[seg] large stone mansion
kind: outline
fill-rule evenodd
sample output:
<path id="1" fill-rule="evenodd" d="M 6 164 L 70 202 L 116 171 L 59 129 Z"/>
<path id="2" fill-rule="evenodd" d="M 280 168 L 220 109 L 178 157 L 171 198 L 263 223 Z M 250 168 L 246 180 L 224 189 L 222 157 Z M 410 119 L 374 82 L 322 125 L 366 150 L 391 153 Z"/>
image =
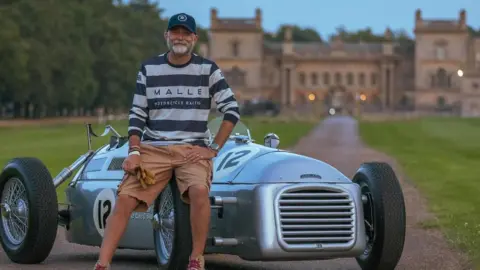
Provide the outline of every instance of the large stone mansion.
<path id="1" fill-rule="evenodd" d="M 458 19 L 446 20 L 429 20 L 422 18 L 421 11 L 417 10 L 415 14 L 415 49 L 410 52 L 390 40 L 392 34 L 389 28 L 385 30 L 386 41 L 382 43 L 346 43 L 338 39 L 327 42 L 315 42 L 299 43 L 293 42 L 291 29 L 287 28 L 282 42 L 272 43 L 263 39 L 261 10 L 257 8 L 255 17 L 248 19 L 220 18 L 216 9 L 211 9 L 210 38 L 208 44 L 204 44 L 201 49 L 202 54 L 216 61 L 221 68 L 240 101 L 256 98 L 267 99 L 289 106 L 296 106 L 311 102 L 321 102 L 337 100 L 344 106 L 353 106 L 356 100 L 365 106 L 387 109 L 412 108 L 417 110 L 428 109 L 457 109 L 465 115 L 480 114 L 480 38 L 470 36 L 467 27 L 465 10 L 460 10 Z"/>

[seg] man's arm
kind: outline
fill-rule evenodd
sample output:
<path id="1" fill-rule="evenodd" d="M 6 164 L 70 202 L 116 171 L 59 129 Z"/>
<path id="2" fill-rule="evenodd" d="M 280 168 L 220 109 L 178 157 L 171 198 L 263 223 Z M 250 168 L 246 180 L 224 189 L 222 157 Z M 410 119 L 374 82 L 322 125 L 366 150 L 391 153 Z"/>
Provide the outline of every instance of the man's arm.
<path id="1" fill-rule="evenodd" d="M 148 104 L 146 94 L 146 71 L 144 65 L 142 65 L 138 73 L 136 83 L 136 89 L 133 98 L 132 106 L 129 112 L 129 124 L 128 129 L 129 143 L 130 149 L 139 149 L 141 139 L 146 122 L 148 118 Z"/>
<path id="2" fill-rule="evenodd" d="M 236 99 L 232 90 L 228 84 L 221 71 L 219 67 L 213 62 L 210 74 L 209 84 L 210 90 L 210 94 L 217 105 L 217 109 L 224 114 L 223 120 L 219 130 L 214 139 L 215 143 L 222 147 L 228 139 L 233 129 L 240 118 L 239 107 Z"/>

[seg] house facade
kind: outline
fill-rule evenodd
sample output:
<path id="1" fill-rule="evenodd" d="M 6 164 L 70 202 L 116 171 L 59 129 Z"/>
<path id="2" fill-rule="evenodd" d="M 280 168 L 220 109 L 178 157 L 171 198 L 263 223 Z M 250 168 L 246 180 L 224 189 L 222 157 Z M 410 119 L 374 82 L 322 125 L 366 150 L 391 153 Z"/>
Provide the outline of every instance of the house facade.
<path id="1" fill-rule="evenodd" d="M 453 110 L 465 115 L 480 116 L 480 38 L 469 35 L 466 20 L 466 12 L 461 10 L 457 19 L 447 20 L 431 20 L 422 18 L 421 11 L 417 10 L 415 14 L 415 48 L 407 48 L 392 41 L 390 28 L 384 31 L 385 41 L 380 43 L 347 43 L 337 38 L 328 42 L 306 42 L 300 43 L 292 41 L 292 29 L 288 27 L 281 42 L 269 42 L 264 39 L 262 28 L 262 12 L 258 8 L 252 18 L 221 18 L 216 9 L 212 9 L 209 31 L 209 42 L 201 47 L 201 53 L 217 62 L 240 101 L 255 99 L 271 100 L 289 107 L 297 107 L 309 103 L 321 103 L 349 109 L 360 104 L 366 109 L 389 110 L 405 109 L 426 110 Z"/>

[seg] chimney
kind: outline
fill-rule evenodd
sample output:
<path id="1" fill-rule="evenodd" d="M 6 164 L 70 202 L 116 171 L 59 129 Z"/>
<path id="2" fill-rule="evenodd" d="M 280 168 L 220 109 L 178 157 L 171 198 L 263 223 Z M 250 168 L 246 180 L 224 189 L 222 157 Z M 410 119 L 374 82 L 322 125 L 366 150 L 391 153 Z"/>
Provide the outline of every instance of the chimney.
<path id="1" fill-rule="evenodd" d="M 287 25 L 286 25 L 284 29 L 285 29 L 284 34 L 284 40 L 282 46 L 282 53 L 285 55 L 291 55 L 294 53 L 293 46 L 292 27 L 293 26 Z"/>
<path id="2" fill-rule="evenodd" d="M 459 24 L 462 29 L 466 29 L 466 13 L 465 9 L 461 9 L 463 10 L 460 10 L 459 15 Z"/>
<path id="3" fill-rule="evenodd" d="M 216 8 L 211 8 L 210 15 L 210 19 L 211 29 L 214 29 L 216 27 L 218 18 L 218 16 L 217 18 L 218 12 Z"/>
<path id="4" fill-rule="evenodd" d="M 386 55 L 393 55 L 394 51 L 394 46 L 392 42 L 392 39 L 393 35 L 391 30 L 387 27 L 384 33 L 385 41 L 384 41 L 382 46 L 383 48 L 383 54 Z"/>
<path id="5" fill-rule="evenodd" d="M 392 39 L 392 35 L 393 37 L 392 30 L 391 32 L 390 28 L 387 27 L 384 33 L 384 36 L 387 41 L 391 41 Z"/>
<path id="6" fill-rule="evenodd" d="M 423 22 L 422 17 L 421 10 L 419 9 L 417 9 L 415 15 L 415 27 L 420 26 L 422 26 L 422 20 Z"/>
<path id="7" fill-rule="evenodd" d="M 256 8 L 255 13 L 255 17 L 256 27 L 260 29 L 262 28 L 262 12 L 260 8 Z"/>
<path id="8" fill-rule="evenodd" d="M 291 42 L 293 40 L 292 27 L 291 25 L 287 25 L 285 28 L 284 37 L 284 41 L 287 42 Z"/>

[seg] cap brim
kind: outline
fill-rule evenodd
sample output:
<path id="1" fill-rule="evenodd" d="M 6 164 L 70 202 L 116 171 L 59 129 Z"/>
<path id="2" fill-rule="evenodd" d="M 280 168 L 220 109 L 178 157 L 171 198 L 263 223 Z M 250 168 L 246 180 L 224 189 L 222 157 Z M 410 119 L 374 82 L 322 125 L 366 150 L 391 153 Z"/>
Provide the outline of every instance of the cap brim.
<path id="1" fill-rule="evenodd" d="M 175 27 L 178 27 L 179 26 L 184 28 L 193 33 L 194 33 L 196 32 L 187 25 L 188 24 L 184 24 L 178 23 L 180 24 L 176 24 L 172 25 L 168 28 L 169 30 Z"/>

